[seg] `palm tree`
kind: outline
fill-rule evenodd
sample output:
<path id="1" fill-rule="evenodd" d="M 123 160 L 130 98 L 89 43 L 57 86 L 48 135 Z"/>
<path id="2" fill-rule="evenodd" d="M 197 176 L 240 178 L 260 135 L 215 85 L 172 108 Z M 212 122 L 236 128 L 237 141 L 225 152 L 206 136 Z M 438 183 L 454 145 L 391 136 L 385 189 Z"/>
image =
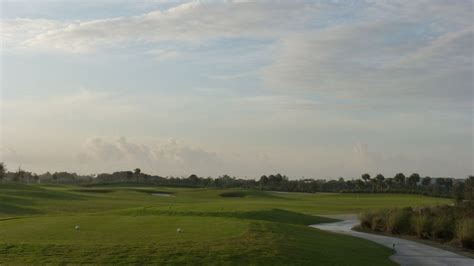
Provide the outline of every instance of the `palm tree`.
<path id="1" fill-rule="evenodd" d="M 363 180 L 367 183 L 370 179 L 371 178 L 369 174 L 367 173 L 366 173 L 361 176 L 362 180 Z"/>
<path id="2" fill-rule="evenodd" d="M 141 173 L 141 169 L 140 168 L 136 168 L 134 171 L 134 176 L 136 180 L 137 182 L 139 178 Z"/>

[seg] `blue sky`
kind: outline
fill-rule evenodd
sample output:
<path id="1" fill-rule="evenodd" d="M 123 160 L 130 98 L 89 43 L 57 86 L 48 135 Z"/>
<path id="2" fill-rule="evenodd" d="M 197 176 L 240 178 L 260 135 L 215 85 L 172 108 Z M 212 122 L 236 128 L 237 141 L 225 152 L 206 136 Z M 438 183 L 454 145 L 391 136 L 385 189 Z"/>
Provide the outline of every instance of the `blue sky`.
<path id="1" fill-rule="evenodd" d="M 473 1 L 301 1 L 289 2 L 201 1 L 151 1 L 1 1 L 1 133 L 0 154 L 10 170 L 20 167 L 37 172 L 66 170 L 82 173 L 95 173 L 140 167 L 143 171 L 163 175 L 188 175 L 192 173 L 204 176 L 226 174 L 244 177 L 257 177 L 263 174 L 281 172 L 293 178 L 306 177 L 321 178 L 354 177 L 364 173 L 392 175 L 398 172 L 418 172 L 422 175 L 463 177 L 473 173 Z"/>

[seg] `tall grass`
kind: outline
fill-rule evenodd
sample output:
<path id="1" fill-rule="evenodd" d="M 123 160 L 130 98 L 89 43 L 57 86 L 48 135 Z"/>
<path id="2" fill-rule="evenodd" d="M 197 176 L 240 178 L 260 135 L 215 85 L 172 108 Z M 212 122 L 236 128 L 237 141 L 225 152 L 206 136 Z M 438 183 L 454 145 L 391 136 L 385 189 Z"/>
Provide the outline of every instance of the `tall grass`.
<path id="1" fill-rule="evenodd" d="M 363 212 L 359 214 L 359 217 L 360 225 L 362 228 L 371 229 L 372 227 L 372 220 L 376 215 L 377 214 L 373 211 L 366 211 L 368 212 Z"/>
<path id="2" fill-rule="evenodd" d="M 410 220 L 412 213 L 413 212 L 411 208 L 405 208 L 403 209 L 394 209 L 389 211 L 387 216 L 386 223 L 386 231 L 393 234 L 408 234 L 410 231 Z"/>
<path id="3" fill-rule="evenodd" d="M 426 212 L 422 212 L 420 211 L 415 213 L 414 213 L 411 220 L 411 224 L 413 232 L 415 233 L 417 237 L 422 238 L 429 238 L 431 235 L 433 223 L 433 218 L 431 214 Z"/>
<path id="4" fill-rule="evenodd" d="M 432 228 L 432 236 L 435 240 L 444 241 L 442 242 L 451 240 L 454 236 L 454 230 L 455 222 L 452 216 L 437 216 L 434 220 Z"/>
<path id="5" fill-rule="evenodd" d="M 460 241 L 462 247 L 474 249 L 474 219 L 472 218 L 466 218 L 459 221 L 456 228 L 456 234 L 458 238 Z"/>
<path id="6" fill-rule="evenodd" d="M 470 204 L 465 205 L 428 207 L 416 209 L 408 208 L 387 209 L 378 211 L 371 211 L 360 214 L 360 224 L 362 228 L 377 232 L 385 232 L 395 234 L 413 235 L 421 238 L 430 239 L 442 242 L 454 241 L 453 242 L 460 243 L 462 247 L 474 249 L 474 210 Z"/>

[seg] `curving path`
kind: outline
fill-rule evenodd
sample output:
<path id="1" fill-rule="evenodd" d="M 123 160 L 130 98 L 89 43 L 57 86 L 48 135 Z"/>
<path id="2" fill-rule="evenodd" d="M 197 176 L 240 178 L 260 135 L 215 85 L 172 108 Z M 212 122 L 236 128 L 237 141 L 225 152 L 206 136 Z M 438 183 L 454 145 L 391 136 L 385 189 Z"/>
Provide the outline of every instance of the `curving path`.
<path id="1" fill-rule="evenodd" d="M 359 224 L 357 219 L 349 218 L 351 219 L 333 223 L 310 225 L 312 227 L 327 231 L 345 234 L 366 239 L 378 243 L 392 249 L 394 244 L 396 253 L 389 258 L 401 265 L 411 265 L 442 266 L 440 265 L 474 266 L 474 259 L 473 259 L 444 250 L 412 241 L 398 238 L 380 235 L 358 232 L 350 229 Z"/>

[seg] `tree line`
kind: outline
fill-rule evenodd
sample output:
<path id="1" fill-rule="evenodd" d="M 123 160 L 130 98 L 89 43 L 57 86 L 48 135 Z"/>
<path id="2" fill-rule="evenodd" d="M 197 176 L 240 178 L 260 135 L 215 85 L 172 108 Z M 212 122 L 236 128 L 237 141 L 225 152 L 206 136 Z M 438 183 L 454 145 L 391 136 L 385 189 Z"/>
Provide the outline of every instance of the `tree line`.
<path id="1" fill-rule="evenodd" d="M 341 177 L 335 180 L 302 178 L 291 181 L 286 175 L 278 174 L 264 175 L 257 179 L 245 179 L 223 175 L 216 178 L 206 177 L 200 177 L 194 174 L 187 177 L 165 177 L 143 173 L 139 168 L 129 171 L 119 171 L 111 173 L 103 173 L 96 175 L 79 175 L 75 173 L 61 172 L 38 174 L 26 171 L 20 168 L 13 172 L 7 171 L 4 163 L 0 163 L 0 182 L 23 183 L 27 184 L 40 183 L 51 183 L 85 185 L 116 183 L 142 183 L 160 186 L 187 187 L 202 188 L 206 187 L 225 188 L 246 188 L 290 192 L 305 192 L 309 193 L 322 192 L 357 193 L 410 193 L 444 197 L 452 197 L 459 201 L 474 198 L 474 175 L 464 179 L 445 178 L 422 177 L 416 173 L 406 176 L 401 172 L 392 177 L 386 177 L 380 173 L 373 177 L 367 173 L 358 178 L 345 179 Z"/>

